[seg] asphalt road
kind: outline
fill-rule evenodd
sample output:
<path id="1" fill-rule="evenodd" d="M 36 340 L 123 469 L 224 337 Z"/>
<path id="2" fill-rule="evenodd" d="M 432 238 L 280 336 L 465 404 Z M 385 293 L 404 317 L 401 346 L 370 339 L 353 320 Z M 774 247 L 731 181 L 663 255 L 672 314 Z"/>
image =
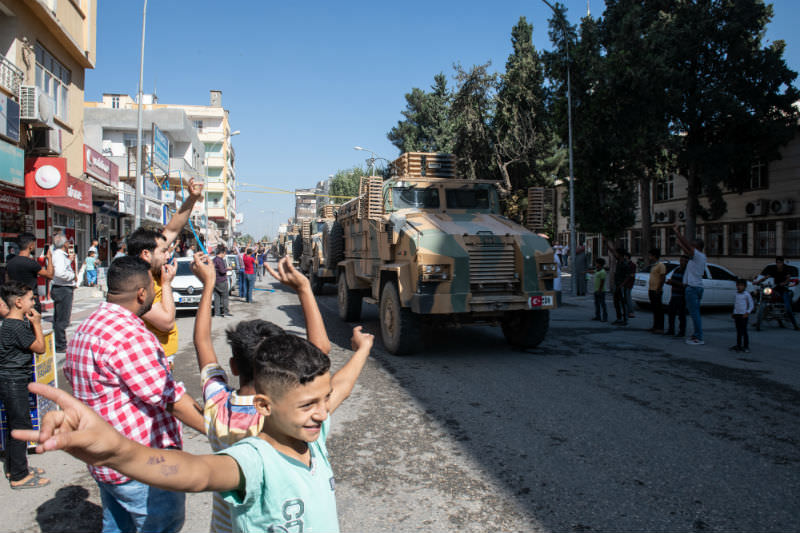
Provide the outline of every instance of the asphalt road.
<path id="1" fill-rule="evenodd" d="M 650 313 L 639 311 L 626 330 L 591 321 L 591 297 L 565 299 L 565 306 L 551 314 L 551 331 L 538 350 L 511 351 L 498 328 L 472 327 L 425 332 L 427 351 L 416 356 L 396 357 L 385 353 L 379 341 L 351 396 L 334 415 L 329 443 L 342 531 L 797 531 L 800 511 L 800 332 L 773 328 L 751 333 L 752 354 L 740 355 L 726 350 L 736 337 L 732 321 L 724 311 L 705 315 L 706 347 L 687 346 L 680 340 L 648 334 Z M 49 488 L 14 493 L 1 483 L 0 498 L 16 503 L 0 507 L 3 531 L 97 531 L 100 513 L 98 493 L 83 466 L 64 453 L 31 458 L 31 464 L 45 467 L 54 480 Z M 215 346 L 224 361 L 228 356 L 223 330 L 240 319 L 261 317 L 302 333 L 302 314 L 294 295 L 275 286 L 275 292 L 257 291 L 255 304 L 232 303 L 235 318 L 214 321 Z M 329 286 L 319 301 L 334 348 L 331 354 L 336 369 L 349 357 L 350 325 L 338 320 L 334 286 Z M 179 317 L 180 345 L 176 374 L 196 398 L 201 394 L 191 341 L 192 316 Z M 207 531 L 211 498 L 189 494 L 186 531 Z M 365 304 L 362 324 L 379 338 L 376 307 Z M 186 448 L 198 454 L 208 450 L 204 438 L 187 430 Z"/>

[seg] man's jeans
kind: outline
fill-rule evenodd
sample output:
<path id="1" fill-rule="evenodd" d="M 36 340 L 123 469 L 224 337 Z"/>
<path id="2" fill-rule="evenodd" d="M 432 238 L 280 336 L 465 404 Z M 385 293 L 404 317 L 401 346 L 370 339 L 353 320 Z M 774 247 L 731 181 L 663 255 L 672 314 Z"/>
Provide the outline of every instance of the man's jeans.
<path id="1" fill-rule="evenodd" d="M 605 297 L 605 293 L 603 290 L 594 292 L 595 316 L 594 318 L 598 320 L 607 321 L 608 317 L 608 313 L 606 305 Z"/>
<path id="2" fill-rule="evenodd" d="M 245 274 L 245 288 L 246 302 L 251 304 L 252 300 L 253 291 L 256 280 L 256 274 L 254 273 L 252 274 Z"/>
<path id="3" fill-rule="evenodd" d="M 213 308 L 215 316 L 222 316 L 229 313 L 228 280 L 224 280 L 215 284 L 213 295 Z"/>
<path id="4" fill-rule="evenodd" d="M 685 296 L 687 309 L 692 320 L 694 328 L 693 336 L 699 340 L 703 341 L 702 318 L 701 319 L 700 304 L 704 289 L 703 287 L 698 287 L 688 286 L 685 290 Z"/>
<path id="5" fill-rule="evenodd" d="M 133 480 L 122 484 L 111 484 L 98 481 L 103 509 L 103 533 L 142 532 L 164 533 L 177 532 L 182 528 L 185 518 L 185 493 L 161 490 Z"/>
<path id="6" fill-rule="evenodd" d="M 15 429 L 33 429 L 30 414 L 28 384 L 30 380 L 26 378 L 0 378 L 0 400 L 3 404 L 7 418 L 6 452 L 7 462 L 7 471 L 10 475 L 10 479 L 15 482 L 24 479 L 28 474 L 27 449 L 27 443 L 10 437 L 10 430 Z"/>
<path id="7" fill-rule="evenodd" d="M 54 302 L 54 318 L 53 326 L 55 341 L 55 348 L 57 352 L 65 352 L 67 347 L 66 334 L 66 329 L 70 323 L 74 291 L 74 287 L 55 285 L 51 287 L 51 296 Z"/>
<path id="8" fill-rule="evenodd" d="M 797 328 L 797 323 L 793 313 L 792 306 L 792 298 L 793 294 L 792 291 L 787 289 L 783 292 L 782 296 L 786 313 L 794 327 Z"/>

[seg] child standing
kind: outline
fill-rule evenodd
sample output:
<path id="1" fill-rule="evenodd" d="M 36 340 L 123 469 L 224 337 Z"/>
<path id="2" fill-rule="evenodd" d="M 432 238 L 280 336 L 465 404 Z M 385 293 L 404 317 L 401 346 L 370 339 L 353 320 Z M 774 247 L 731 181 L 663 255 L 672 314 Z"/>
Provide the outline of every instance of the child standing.
<path id="1" fill-rule="evenodd" d="M 45 342 L 41 325 L 41 316 L 34 308 L 35 302 L 33 291 L 26 285 L 17 281 L 10 281 L 0 288 L 0 295 L 8 307 L 8 313 L 0 326 L 0 398 L 6 410 L 8 427 L 14 429 L 28 430 L 32 429 L 29 406 L 29 395 L 27 387 L 32 375 L 33 352 L 45 353 Z M 40 476 L 45 472 L 37 468 L 29 469 L 27 459 L 27 442 L 12 439 L 8 439 L 6 446 L 7 474 L 12 489 L 16 490 L 41 487 L 49 484 L 49 480 Z"/>
<path id="2" fill-rule="evenodd" d="M 606 282 L 607 273 L 604 267 L 605 261 L 602 257 L 598 257 L 595 262 L 594 281 L 594 292 L 595 314 L 593 320 L 604 322 L 607 322 L 608 314 L 605 300 Z"/>
<path id="3" fill-rule="evenodd" d="M 747 280 L 739 279 L 736 283 L 737 292 L 735 296 L 734 308 L 732 316 L 735 322 L 737 334 L 737 341 L 736 345 L 730 347 L 730 351 L 749 353 L 749 339 L 747 331 L 747 325 L 749 314 L 753 311 L 754 305 L 751 295 L 746 292 Z"/>
<path id="4" fill-rule="evenodd" d="M 87 286 L 92 287 L 96 285 L 97 277 L 97 261 L 96 252 L 90 249 L 88 253 L 87 257 L 85 261 L 85 266 L 86 278 Z"/>

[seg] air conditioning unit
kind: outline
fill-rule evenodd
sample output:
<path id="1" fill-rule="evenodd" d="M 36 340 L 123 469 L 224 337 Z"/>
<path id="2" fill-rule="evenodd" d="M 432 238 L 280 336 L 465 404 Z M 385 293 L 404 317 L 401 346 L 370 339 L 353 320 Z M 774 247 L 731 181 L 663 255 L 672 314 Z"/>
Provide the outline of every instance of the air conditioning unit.
<path id="1" fill-rule="evenodd" d="M 51 97 L 35 86 L 26 86 L 24 85 L 20 87 L 20 121 L 29 123 L 32 127 L 45 127 L 54 128 L 53 119 L 54 106 Z"/>
<path id="2" fill-rule="evenodd" d="M 686 211 L 687 210 L 683 209 L 678 212 L 677 216 L 680 221 L 685 221 L 686 219 Z"/>
<path id="3" fill-rule="evenodd" d="M 37 155 L 60 155 L 62 152 L 62 130 L 57 127 L 53 129 L 34 129 L 32 141 L 31 152 Z"/>
<path id="4" fill-rule="evenodd" d="M 782 200 L 774 200 L 770 202 L 770 214 L 789 214 L 793 212 L 793 199 L 784 199 Z"/>
<path id="5" fill-rule="evenodd" d="M 666 210 L 664 211 L 660 211 L 656 212 L 655 219 L 657 223 L 671 223 L 675 221 L 675 210 Z"/>
<path id="6" fill-rule="evenodd" d="M 767 200 L 758 200 L 747 203 L 745 209 L 747 216 L 763 216 L 769 214 L 769 204 L 771 203 Z"/>

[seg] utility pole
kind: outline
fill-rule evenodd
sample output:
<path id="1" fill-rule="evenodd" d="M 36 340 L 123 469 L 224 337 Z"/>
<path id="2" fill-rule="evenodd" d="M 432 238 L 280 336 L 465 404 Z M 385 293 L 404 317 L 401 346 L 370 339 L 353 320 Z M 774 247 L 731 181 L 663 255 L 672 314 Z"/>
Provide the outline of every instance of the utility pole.
<path id="1" fill-rule="evenodd" d="M 143 92 L 143 70 L 145 39 L 145 30 L 146 18 L 147 0 L 144 0 L 142 25 L 139 83 L 138 94 L 137 143 L 136 170 L 136 180 L 135 209 L 134 230 L 141 226 L 141 210 L 140 202 L 143 203 L 143 182 L 144 176 L 142 170 L 142 130 L 143 110 L 142 106 Z"/>

